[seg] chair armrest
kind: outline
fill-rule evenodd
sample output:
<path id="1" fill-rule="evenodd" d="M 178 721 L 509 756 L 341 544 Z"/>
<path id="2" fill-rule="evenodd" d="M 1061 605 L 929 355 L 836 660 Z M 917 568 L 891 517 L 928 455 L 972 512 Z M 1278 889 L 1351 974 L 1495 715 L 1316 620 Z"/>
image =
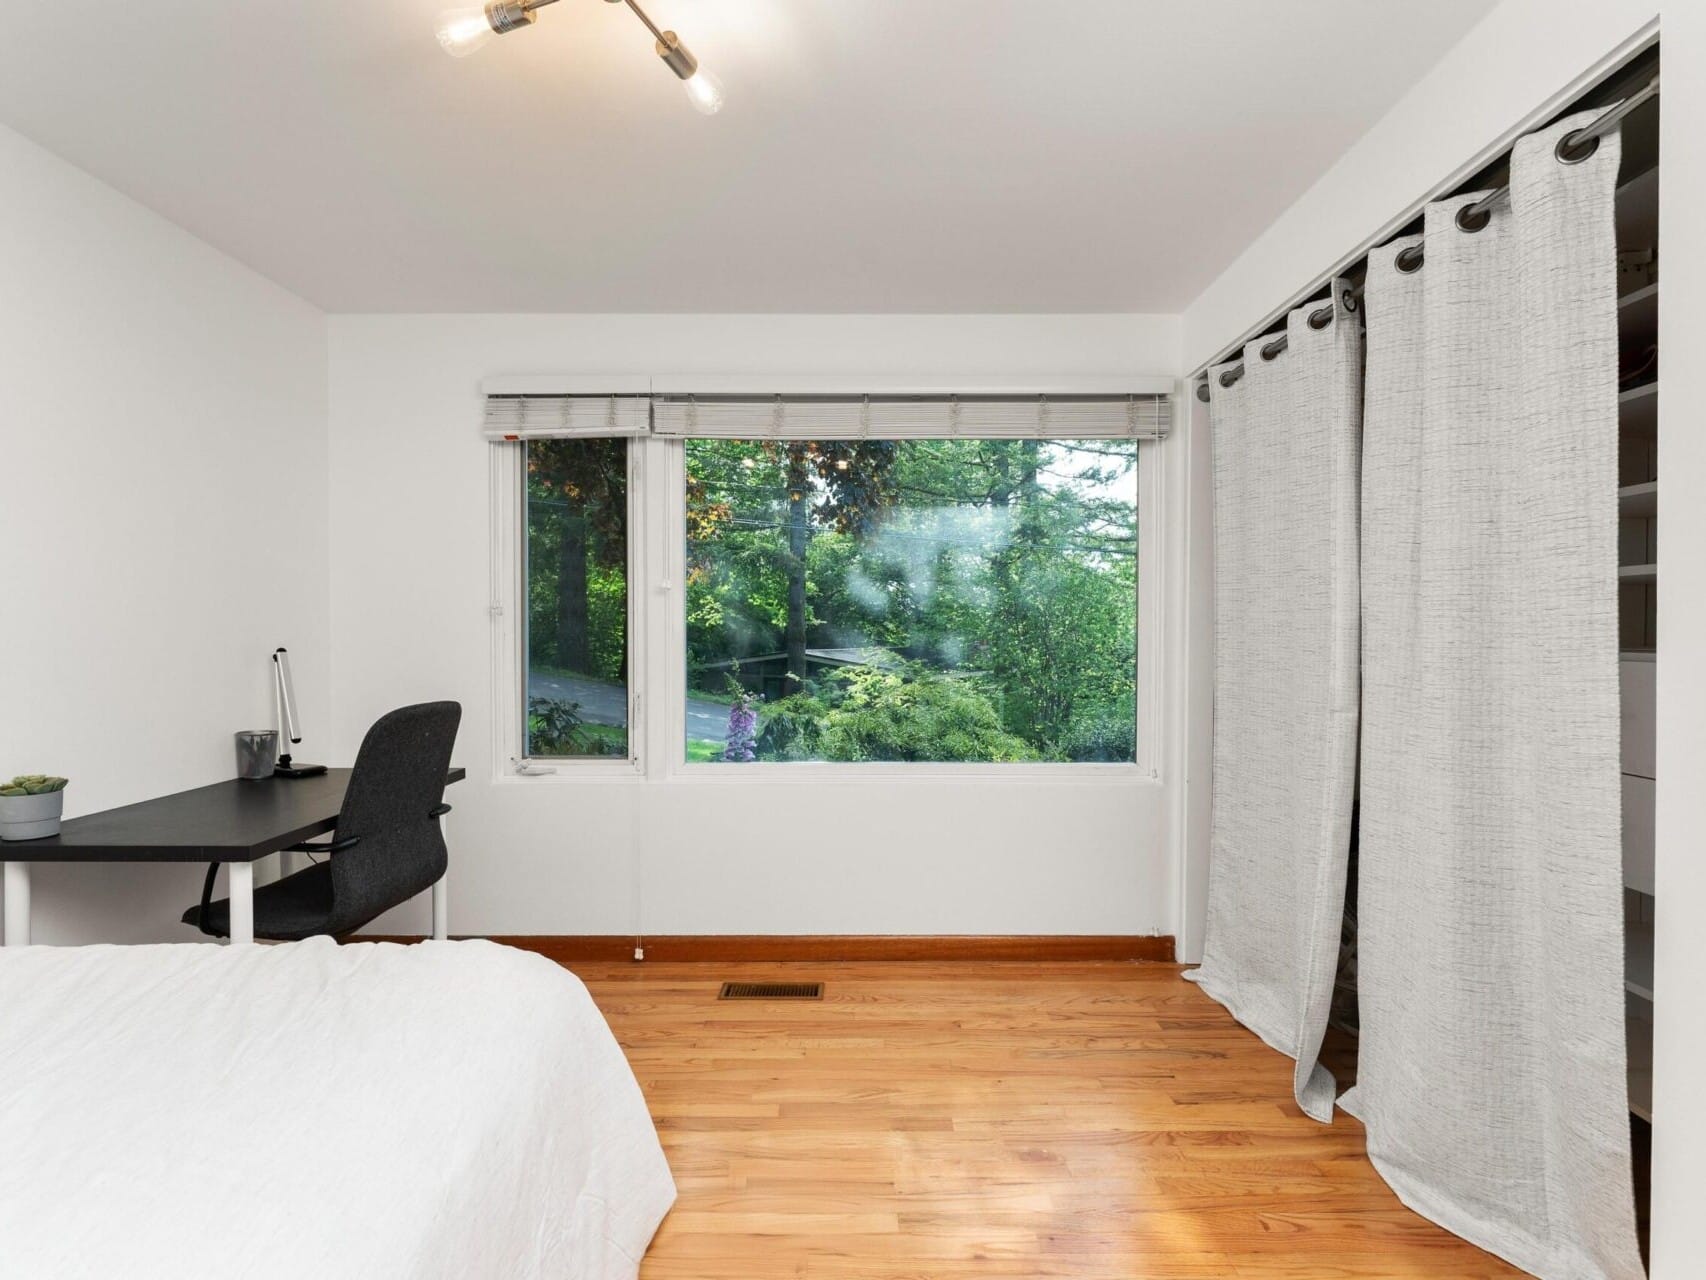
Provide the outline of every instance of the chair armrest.
<path id="1" fill-rule="evenodd" d="M 428 817 L 434 819 L 439 818 L 452 811 L 452 806 L 447 803 L 442 802 L 429 811 Z"/>
<path id="2" fill-rule="evenodd" d="M 286 847 L 285 851 L 328 854 L 340 852 L 358 844 L 360 836 L 351 836 L 341 839 L 335 839 L 326 843 L 304 842 Z"/>

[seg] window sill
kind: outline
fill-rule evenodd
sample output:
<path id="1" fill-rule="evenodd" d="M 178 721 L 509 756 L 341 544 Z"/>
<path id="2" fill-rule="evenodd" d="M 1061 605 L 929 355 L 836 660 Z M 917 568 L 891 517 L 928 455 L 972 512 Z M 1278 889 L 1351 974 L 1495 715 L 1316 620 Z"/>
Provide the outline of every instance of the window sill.
<path id="1" fill-rule="evenodd" d="M 523 761 L 507 761 L 494 770 L 492 781 L 502 784 L 525 784 L 563 782 L 597 782 L 601 783 L 642 782 L 646 780 L 645 772 L 637 761 L 630 759 L 591 758 L 583 760 L 559 759 L 534 759 Z M 527 773 L 518 772 L 518 764 L 540 771 Z"/>
<path id="2" fill-rule="evenodd" d="M 853 765 L 837 763 L 679 764 L 657 779 L 648 778 L 641 770 L 624 762 L 620 765 L 559 766 L 549 773 L 521 775 L 505 769 L 492 779 L 503 785 L 624 784 L 649 782 L 710 786 L 829 785 L 945 785 L 992 784 L 1034 786 L 1159 787 L 1162 781 L 1156 772 L 1135 764 L 1072 764 L 1036 765 L 966 764 Z"/>
<path id="3" fill-rule="evenodd" d="M 899 764 L 789 763 L 722 764 L 707 762 L 672 766 L 668 774 L 668 781 L 715 785 L 770 784 L 952 784 L 979 783 L 1073 785 L 1161 785 L 1154 770 L 1135 764 L 1010 764 L 988 763 Z"/>

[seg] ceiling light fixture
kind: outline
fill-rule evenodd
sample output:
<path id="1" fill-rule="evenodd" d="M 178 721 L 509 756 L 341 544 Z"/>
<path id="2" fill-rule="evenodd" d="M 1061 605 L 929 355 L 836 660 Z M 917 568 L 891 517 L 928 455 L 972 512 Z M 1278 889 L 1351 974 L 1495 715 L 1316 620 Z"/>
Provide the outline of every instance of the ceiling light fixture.
<path id="1" fill-rule="evenodd" d="M 437 37 L 442 47 L 453 56 L 464 57 L 478 50 L 493 37 L 534 24 L 537 10 L 557 0 L 489 0 L 484 4 L 444 11 L 438 20 Z M 692 105 L 703 114 L 715 114 L 723 105 L 722 84 L 701 66 L 674 31 L 660 30 L 635 0 L 607 0 L 611 3 L 625 3 L 655 37 L 655 51 L 667 67 L 680 79 Z"/>

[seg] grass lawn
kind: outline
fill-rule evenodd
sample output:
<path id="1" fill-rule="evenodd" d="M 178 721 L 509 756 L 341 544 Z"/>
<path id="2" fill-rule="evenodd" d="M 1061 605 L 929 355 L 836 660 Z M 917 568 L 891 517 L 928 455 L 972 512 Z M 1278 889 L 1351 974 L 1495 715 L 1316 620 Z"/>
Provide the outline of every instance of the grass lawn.
<path id="1" fill-rule="evenodd" d="M 688 688 L 687 697 L 693 701 L 713 704 L 724 707 L 732 707 L 737 700 L 735 696 L 730 694 L 726 690 L 720 691 L 711 691 L 695 688 Z"/>
<path id="2" fill-rule="evenodd" d="M 688 763 L 717 762 L 723 759 L 725 744 L 717 741 L 689 739 L 686 744 L 686 759 Z"/>
<path id="3" fill-rule="evenodd" d="M 607 744 L 601 752 L 577 752 L 549 753 L 530 746 L 531 753 L 537 758 L 579 758 L 590 755 L 594 758 L 622 757 L 628 754 L 627 731 L 623 726 L 592 724 L 584 724 L 576 731 L 589 746 L 594 743 Z"/>
<path id="4" fill-rule="evenodd" d="M 613 744 L 617 754 L 625 754 L 627 750 L 627 729 L 621 726 L 594 724 L 584 724 L 579 731 L 588 739 Z"/>

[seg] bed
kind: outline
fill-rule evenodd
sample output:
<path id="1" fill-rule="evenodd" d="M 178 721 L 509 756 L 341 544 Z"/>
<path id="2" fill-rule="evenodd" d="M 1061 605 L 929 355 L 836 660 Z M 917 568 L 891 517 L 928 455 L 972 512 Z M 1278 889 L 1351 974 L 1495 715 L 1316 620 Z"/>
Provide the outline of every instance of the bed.
<path id="1" fill-rule="evenodd" d="M 73 1277 L 458 1278 L 629 1280 L 676 1192 L 643 1097 L 620 1049 L 580 981 L 542 957 L 483 941 L 342 945 L 319 938 L 280 946 L 33 947 L 0 953 L 0 1273 L 39 1280 Z"/>

